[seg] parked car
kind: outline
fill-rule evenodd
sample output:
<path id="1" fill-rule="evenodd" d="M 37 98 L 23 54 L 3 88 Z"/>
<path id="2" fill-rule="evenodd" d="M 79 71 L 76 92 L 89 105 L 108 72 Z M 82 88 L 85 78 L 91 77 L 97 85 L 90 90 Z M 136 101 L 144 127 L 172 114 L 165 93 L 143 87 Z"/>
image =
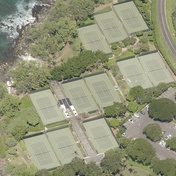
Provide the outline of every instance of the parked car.
<path id="1" fill-rule="evenodd" d="M 131 119 L 128 119 L 128 122 L 133 123 L 135 122 Z"/>

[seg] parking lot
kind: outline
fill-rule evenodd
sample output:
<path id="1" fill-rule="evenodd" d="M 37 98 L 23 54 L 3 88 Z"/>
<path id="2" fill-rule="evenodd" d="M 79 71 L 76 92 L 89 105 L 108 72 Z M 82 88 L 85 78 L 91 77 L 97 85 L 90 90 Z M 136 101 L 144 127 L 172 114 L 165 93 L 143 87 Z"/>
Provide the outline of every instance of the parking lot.
<path id="1" fill-rule="evenodd" d="M 159 158 L 164 159 L 168 158 L 172 158 L 176 159 L 176 153 L 173 152 L 164 147 L 159 144 L 160 141 L 156 142 L 153 142 L 146 138 L 144 134 L 142 133 L 144 128 L 149 124 L 156 123 L 160 125 L 162 129 L 165 133 L 163 136 L 164 141 L 167 135 L 168 137 L 169 133 L 172 137 L 176 137 L 176 124 L 172 123 L 173 122 L 167 123 L 163 123 L 156 121 L 152 120 L 148 115 L 147 109 L 146 107 L 142 110 L 143 112 L 143 114 L 139 113 L 139 117 L 133 116 L 131 120 L 127 121 L 124 125 L 127 129 L 125 133 L 124 137 L 131 138 L 135 138 L 133 139 L 140 138 L 144 138 L 148 140 L 153 146 L 156 150 L 156 153 Z"/>

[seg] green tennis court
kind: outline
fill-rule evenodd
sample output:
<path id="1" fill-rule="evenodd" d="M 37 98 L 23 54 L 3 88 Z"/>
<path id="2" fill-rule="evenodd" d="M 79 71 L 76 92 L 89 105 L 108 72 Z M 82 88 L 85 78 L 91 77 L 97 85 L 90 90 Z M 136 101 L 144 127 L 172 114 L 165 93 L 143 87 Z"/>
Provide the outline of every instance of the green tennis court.
<path id="1" fill-rule="evenodd" d="M 83 158 L 83 155 L 77 145 L 75 140 L 74 139 L 72 134 L 68 128 L 64 128 L 59 130 L 47 133 L 48 138 L 56 154 L 58 159 L 59 159 L 62 164 L 63 165 L 72 161 L 72 159 L 76 157 Z"/>
<path id="2" fill-rule="evenodd" d="M 49 90 L 45 90 L 29 94 L 30 97 L 44 125 L 46 125 L 50 124 L 64 120 L 64 117 L 61 112 L 57 105 L 57 102 L 51 91 L 48 89 Z"/>
<path id="3" fill-rule="evenodd" d="M 80 38 L 82 42 L 84 47 L 88 50 L 97 51 L 99 50 L 104 52 L 104 53 L 108 54 L 112 53 L 112 52 L 107 42 L 106 41 L 105 37 L 103 36 L 100 30 L 96 24 L 92 25 L 84 27 L 78 29 L 78 33 Z"/>
<path id="4" fill-rule="evenodd" d="M 125 78 L 128 77 L 137 75 L 141 75 L 143 72 L 143 70 L 137 58 L 133 57 L 135 58 L 132 58 L 130 59 L 117 62 L 118 66 L 119 66 L 120 70 Z"/>
<path id="5" fill-rule="evenodd" d="M 163 69 L 162 69 L 150 72 L 148 74 L 149 77 L 154 86 L 156 86 L 160 83 L 166 83 L 173 82 L 174 80 L 171 75 L 169 71 L 165 68 Z"/>
<path id="6" fill-rule="evenodd" d="M 162 82 L 166 83 L 173 82 L 174 80 L 172 76 L 166 67 L 165 64 L 162 59 L 158 52 L 154 52 L 156 53 L 145 54 L 147 55 L 140 56 L 137 58 L 128 59 L 126 60 L 117 62 L 117 63 L 122 74 L 127 83 L 130 87 L 134 87 L 135 86 L 140 85 L 144 88 L 148 88 L 153 86 L 157 86 L 158 84 Z"/>
<path id="7" fill-rule="evenodd" d="M 158 52 L 154 53 L 153 53 L 141 56 L 138 57 L 141 64 L 144 69 L 144 70 L 148 72 L 157 70 L 165 68 L 165 65 L 161 57 Z"/>
<path id="8" fill-rule="evenodd" d="M 141 86 L 144 88 L 148 88 L 153 86 L 151 82 L 146 74 L 137 57 L 134 57 L 129 59 L 117 62 L 119 68 L 123 76 L 129 87 L 132 87 L 140 85 Z"/>
<path id="9" fill-rule="evenodd" d="M 127 84 L 131 87 L 139 86 L 139 85 L 143 87 L 144 88 L 148 88 L 153 86 L 150 80 L 146 74 L 145 73 L 141 73 L 143 74 L 131 76 L 127 78 L 126 77 Z"/>
<path id="10" fill-rule="evenodd" d="M 98 109 L 98 108 L 94 100 L 85 83 L 82 79 L 81 80 L 73 81 L 67 83 L 63 83 L 62 86 L 64 89 L 66 96 L 70 99 L 78 113 L 81 113 L 94 111 Z"/>
<path id="11" fill-rule="evenodd" d="M 148 30 L 148 26 L 146 24 L 137 8 L 134 3 L 134 2 L 130 1 L 132 2 L 123 3 L 119 4 L 113 6 L 113 8 L 119 19 L 120 19 L 123 24 L 125 28 L 128 33 L 129 34 L 136 33 L 134 32 Z"/>
<path id="12" fill-rule="evenodd" d="M 93 95 L 98 104 L 101 108 L 112 105 L 114 101 L 115 102 L 121 102 L 121 101 L 117 93 L 114 89 L 114 87 L 110 81 L 109 78 L 106 73 L 105 73 L 97 75 L 84 78 L 89 89 Z"/>
<path id="13" fill-rule="evenodd" d="M 46 169 L 50 169 L 55 168 L 59 166 L 60 166 L 60 164 L 56 157 L 56 156 L 53 151 L 45 135 L 41 135 L 33 137 L 25 139 L 24 140 L 26 147 L 35 165 L 39 170 L 44 168 Z"/>
<path id="14" fill-rule="evenodd" d="M 111 43 L 121 41 L 127 37 L 127 34 L 124 29 L 122 25 L 116 16 L 113 11 L 111 11 L 109 12 L 97 15 L 94 16 L 96 21 L 97 21 L 97 23 L 102 31 L 104 35 L 110 44 Z"/>
<path id="15" fill-rule="evenodd" d="M 117 141 L 115 139 L 111 131 L 104 118 L 100 119 L 99 119 L 83 123 L 84 126 L 86 130 L 86 133 L 92 143 L 92 144 L 94 147 L 98 152 L 99 153 L 104 153 L 109 150 L 114 148 L 118 147 Z"/>

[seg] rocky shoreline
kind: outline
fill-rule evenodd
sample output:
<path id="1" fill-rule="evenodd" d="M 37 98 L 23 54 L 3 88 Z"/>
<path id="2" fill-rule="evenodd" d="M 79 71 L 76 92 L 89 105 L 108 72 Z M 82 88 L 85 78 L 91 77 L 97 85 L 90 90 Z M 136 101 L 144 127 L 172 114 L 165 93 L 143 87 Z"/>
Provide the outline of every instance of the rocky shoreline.
<path id="1" fill-rule="evenodd" d="M 16 62 L 21 58 L 19 57 L 26 55 L 28 49 L 29 43 L 26 36 L 28 36 L 28 31 L 29 33 L 30 28 L 35 26 L 39 23 L 42 23 L 43 21 L 48 15 L 50 8 L 54 5 L 56 0 L 41 0 L 39 4 L 35 5 L 32 10 L 32 16 L 36 18 L 35 22 L 27 24 L 26 26 L 18 26 L 17 29 L 18 34 L 19 32 L 19 36 L 18 38 L 14 40 L 14 45 L 12 49 L 12 55 L 13 59 L 5 62 L 2 61 L 0 64 L 0 81 L 1 81 L 5 82 L 8 78 L 7 79 L 8 75 L 7 73 L 10 68 L 14 66 Z M 1 24 L 0 22 L 0 25 L 4 25 L 5 24 Z"/>

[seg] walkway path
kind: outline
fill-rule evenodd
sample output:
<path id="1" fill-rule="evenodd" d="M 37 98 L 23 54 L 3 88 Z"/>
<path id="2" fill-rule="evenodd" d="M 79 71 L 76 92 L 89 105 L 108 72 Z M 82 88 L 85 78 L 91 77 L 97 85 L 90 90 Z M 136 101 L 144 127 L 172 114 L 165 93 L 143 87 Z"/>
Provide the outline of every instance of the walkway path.
<path id="1" fill-rule="evenodd" d="M 112 74 L 110 70 L 109 69 L 109 74 L 111 77 L 115 85 L 118 85 L 116 80 Z M 123 99 L 124 101 L 125 99 L 125 97 L 122 92 L 120 88 L 121 87 L 118 87 L 118 91 L 119 91 Z"/>
<path id="2" fill-rule="evenodd" d="M 100 163 L 104 156 L 104 154 L 99 154 L 97 155 L 96 151 L 95 151 L 86 135 L 84 127 L 83 127 L 81 119 L 80 120 L 79 115 L 75 117 L 73 113 L 68 119 L 70 122 L 72 126 L 73 131 L 75 132 L 83 148 L 85 153 L 86 153 L 86 157 L 85 159 L 86 163 L 93 161 L 97 163 Z M 56 81 L 50 81 L 50 85 L 56 96 L 58 102 L 60 100 L 66 99 L 66 98 L 60 87 L 58 82 Z M 67 110 L 69 110 L 68 107 Z"/>

